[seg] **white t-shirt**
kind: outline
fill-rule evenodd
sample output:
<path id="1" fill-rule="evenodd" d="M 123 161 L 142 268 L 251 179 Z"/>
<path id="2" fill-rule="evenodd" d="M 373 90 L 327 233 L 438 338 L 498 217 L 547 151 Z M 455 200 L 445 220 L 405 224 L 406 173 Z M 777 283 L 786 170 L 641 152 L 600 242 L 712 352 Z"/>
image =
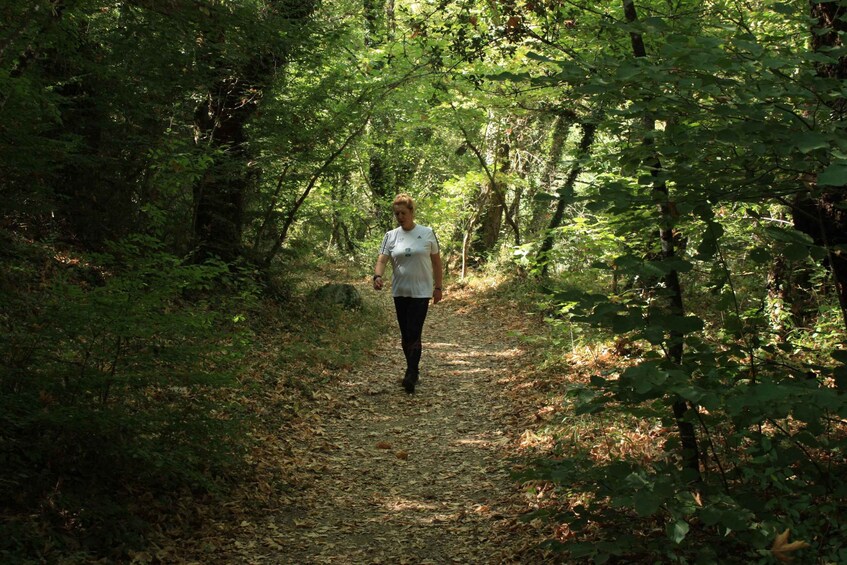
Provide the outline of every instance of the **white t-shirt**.
<path id="1" fill-rule="evenodd" d="M 405 231 L 401 226 L 387 232 L 379 248 L 379 253 L 390 256 L 393 269 L 392 282 L 392 296 L 397 297 L 430 298 L 433 292 L 433 272 L 431 256 L 440 252 L 439 243 L 432 229 L 421 225 L 416 225 L 411 231 Z"/>

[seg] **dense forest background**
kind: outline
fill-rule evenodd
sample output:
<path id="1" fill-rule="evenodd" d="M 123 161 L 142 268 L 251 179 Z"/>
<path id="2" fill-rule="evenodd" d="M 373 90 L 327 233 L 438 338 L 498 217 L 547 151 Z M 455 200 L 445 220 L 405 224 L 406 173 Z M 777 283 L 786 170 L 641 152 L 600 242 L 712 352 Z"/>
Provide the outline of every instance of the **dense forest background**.
<path id="1" fill-rule="evenodd" d="M 579 347 L 603 345 L 619 353 L 606 371 L 567 391 L 576 418 L 659 421 L 666 427 L 665 458 L 594 463 L 579 454 L 537 461 L 529 477 L 586 493 L 578 510 L 549 510 L 549 519 L 568 522 L 577 539 L 550 542 L 567 559 L 603 560 L 635 553 L 675 562 L 712 562 L 722 547 L 743 562 L 765 562 L 802 550 L 810 562 L 847 562 L 845 451 L 847 447 L 847 134 L 847 1 L 697 0 L 526 0 L 415 2 L 400 0 L 6 0 L 0 7 L 0 262 L 0 554 L 4 560 L 121 557 L 128 548 L 143 547 L 154 516 L 172 496 L 214 497 L 250 474 L 244 463 L 251 398 L 263 384 L 243 377 L 268 324 L 307 325 L 312 275 L 326 265 L 341 265 L 350 279 L 369 277 L 375 248 L 392 221 L 390 203 L 397 192 L 410 192 L 419 202 L 418 221 L 437 230 L 453 285 L 482 272 L 499 274 L 549 323 L 542 346 L 551 364 Z M 598 535 L 590 525 L 630 516 L 653 525 L 638 536 L 626 520 L 627 535 Z"/>

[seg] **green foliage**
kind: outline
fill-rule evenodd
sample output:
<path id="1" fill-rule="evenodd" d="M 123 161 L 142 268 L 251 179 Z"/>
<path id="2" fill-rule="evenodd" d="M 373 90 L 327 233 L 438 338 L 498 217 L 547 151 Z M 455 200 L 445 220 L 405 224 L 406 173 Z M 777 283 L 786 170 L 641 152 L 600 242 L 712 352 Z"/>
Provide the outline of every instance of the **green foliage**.
<path id="1" fill-rule="evenodd" d="M 835 323 L 836 297 L 819 284 L 829 276 L 821 266 L 831 251 L 787 225 L 788 204 L 810 186 L 803 181 L 817 172 L 818 186 L 842 186 L 843 135 L 822 100 L 835 98 L 834 83 L 818 74 L 816 64 L 836 61 L 807 48 L 805 6 L 780 4 L 773 10 L 732 8 L 689 3 L 670 5 L 638 3 L 639 21 L 624 24 L 620 9 L 573 4 L 569 28 L 555 10 L 518 11 L 527 38 L 524 69 L 491 75 L 496 84 L 565 89 L 570 97 L 601 113 L 598 140 L 589 169 L 557 237 L 550 284 L 551 352 L 568 353 L 601 335 L 628 347 L 629 355 L 569 392 L 575 413 L 599 420 L 637 418 L 663 426 L 664 456 L 598 465 L 579 454 L 539 464 L 537 477 L 555 483 L 561 492 L 592 500 L 557 517 L 569 523 L 577 541 L 558 547 L 574 560 L 632 559 L 646 554 L 661 562 L 714 562 L 719 556 L 697 547 L 725 547 L 719 559 L 767 563 L 770 544 L 785 528 L 812 545 L 810 552 L 823 562 L 839 560 L 844 537 L 841 523 L 844 435 L 843 367 L 828 356 L 844 346 L 844 320 Z M 686 457 L 675 427 L 691 423 L 699 440 L 702 483 L 681 466 Z M 647 42 L 648 58 L 634 58 L 630 41 L 633 31 Z M 669 275 L 679 275 L 683 290 L 681 305 L 673 305 Z M 674 416 L 674 405 L 683 401 L 693 407 L 680 423 Z M 660 228 L 674 239 L 661 242 L 656 236 Z M 582 248 L 591 249 L 594 262 L 581 258 Z M 589 40 L 585 32 L 604 38 L 604 42 Z M 592 328 L 574 332 L 574 323 Z M 649 170 L 656 157 L 662 168 Z M 625 530 L 630 536 L 604 535 Z M 580 235 L 596 243 L 585 246 Z"/>
<path id="2" fill-rule="evenodd" d="M 789 527 L 797 539 L 808 540 L 821 558 L 837 560 L 842 538 L 840 509 L 845 494 L 839 486 L 847 469 L 836 455 L 847 448 L 841 428 L 847 405 L 840 390 L 844 366 L 827 359 L 828 351 L 841 360 L 838 343 L 843 337 L 843 328 L 835 331 L 831 339 L 807 345 L 810 332 L 795 327 L 789 337 L 775 333 L 763 309 L 768 290 L 736 273 L 758 268 L 760 277 L 767 275 L 762 265 L 743 258 L 748 246 L 732 243 L 767 238 L 775 245 L 814 249 L 803 235 L 765 225 L 760 231 L 740 224 L 712 225 L 696 248 L 697 258 L 683 256 L 671 262 L 639 259 L 627 254 L 614 260 L 615 270 L 630 280 L 660 280 L 671 268 L 686 274 L 693 312 L 683 317 L 669 315 L 660 307 L 663 291 L 652 284 L 637 292 L 612 295 L 574 289 L 552 293 L 553 307 L 559 307 L 568 320 L 601 328 L 620 339 L 635 343 L 639 353 L 631 365 L 616 367 L 592 377 L 590 387 L 573 387 L 569 392 L 575 413 L 616 418 L 632 415 L 673 426 L 670 404 L 680 397 L 698 408 L 693 422 L 701 436 L 705 483 L 691 484 L 693 477 L 660 459 L 645 465 L 633 462 L 601 469 L 589 465 L 539 466 L 540 478 L 553 481 L 565 490 L 577 483 L 598 502 L 562 517 L 573 529 L 590 521 L 603 523 L 610 532 L 625 525 L 608 507 L 632 509 L 638 517 L 659 517 L 673 546 L 651 545 L 645 551 L 677 560 L 709 559 L 694 550 L 706 535 L 735 545 L 739 563 L 757 559 L 780 531 Z M 559 548 L 573 558 L 628 555 L 645 550 L 645 534 L 601 543 L 568 544 Z M 686 355 L 679 366 L 664 355 L 675 334 L 684 336 Z M 721 275 L 710 284 L 695 284 L 706 272 L 704 261 L 720 257 Z M 681 449 L 678 440 L 670 436 L 665 443 L 668 463 L 677 459 Z M 809 251 L 781 255 L 800 264 L 809 260 Z M 715 308 L 722 308 L 722 319 L 714 320 Z M 688 544 L 691 535 L 699 542 Z"/>
<path id="3" fill-rule="evenodd" d="M 362 3 L 234 0 L 230 2 L 36 2 L 0 7 L 5 26 L 0 33 L 0 162 L 2 219 L 0 456 L 7 469 L 0 492 L 16 508 L 33 508 L 56 520 L 50 530 L 86 531 L 105 548 L 136 536 L 144 512 L 121 504 L 133 487 L 212 489 L 215 476 L 230 473 L 240 409 L 217 399 L 248 341 L 234 321 L 259 292 L 295 307 L 302 272 L 338 258 L 347 260 L 347 275 L 368 272 L 396 191 L 410 191 L 419 201 L 418 221 L 436 228 L 448 267 L 465 275 L 468 265 L 486 265 L 486 274 L 551 275 L 536 308 L 550 321 L 549 355 L 552 359 L 612 340 L 627 347 L 629 356 L 571 393 L 581 417 L 643 418 L 671 429 L 673 404 L 684 399 L 701 443 L 704 483 L 695 488 L 673 465 L 684 453 L 669 433 L 666 454 L 655 461 L 592 465 L 576 456 L 538 475 L 568 489 L 568 483 L 594 488 L 596 502 L 569 515 L 574 530 L 592 532 L 590 515 L 623 531 L 623 520 L 642 520 L 643 532 L 564 545 L 573 559 L 626 560 L 646 551 L 659 561 L 715 561 L 715 547 L 728 543 L 743 561 L 765 560 L 769 539 L 786 527 L 813 544 L 821 560 L 841 559 L 844 391 L 844 319 L 826 266 L 845 247 L 790 228 L 798 199 L 831 190 L 833 210 L 842 210 L 847 169 L 842 80 L 819 70 L 844 63 L 843 45 L 810 49 L 808 2 L 638 2 L 635 22 L 624 17 L 621 3 L 525 1 L 391 4 L 392 10 L 364 10 Z M 185 265 L 201 238 L 197 211 L 208 185 L 220 188 L 234 221 L 234 265 Z M 319 328 L 277 356 L 321 383 L 356 357 L 330 348 Z M 565 210 L 551 250 L 537 259 L 557 206 Z M 38 539 L 39 532 L 8 522 L 9 540 Z M 681 305 L 670 305 L 672 276 L 682 279 Z M 592 147 L 579 147 L 586 123 L 597 129 Z M 647 57 L 633 57 L 633 33 L 645 41 Z M 336 323 L 333 312 L 314 306 L 313 317 Z M 527 280 L 518 279 L 513 291 L 531 297 Z"/>
<path id="4" fill-rule="evenodd" d="M 7 510 L 34 509 L 51 543 L 75 540 L 83 550 L 103 554 L 138 544 L 155 505 L 146 508 L 134 501 L 133 493 L 142 488 L 155 497 L 166 497 L 183 490 L 214 491 L 219 478 L 237 472 L 243 441 L 239 440 L 240 408 L 217 397 L 214 390 L 233 384 L 233 369 L 243 350 L 234 311 L 243 300 L 236 298 L 212 307 L 221 279 L 230 277 L 225 265 L 184 265 L 150 238 L 134 237 L 113 245 L 108 253 L 81 255 L 59 253 L 54 257 L 20 242 L 4 262 L 2 289 L 2 345 L 0 458 L 4 467 L 0 495 Z M 36 542 L 4 534 L 7 544 Z M 4 545 L 2 551 L 16 551 L 12 545 Z"/>

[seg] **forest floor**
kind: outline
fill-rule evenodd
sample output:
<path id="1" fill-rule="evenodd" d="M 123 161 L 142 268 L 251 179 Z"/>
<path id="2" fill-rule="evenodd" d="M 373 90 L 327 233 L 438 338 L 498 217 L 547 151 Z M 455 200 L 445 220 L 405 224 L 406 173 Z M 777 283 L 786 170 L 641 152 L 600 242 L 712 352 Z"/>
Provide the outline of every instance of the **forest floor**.
<path id="1" fill-rule="evenodd" d="M 524 492 L 511 474 L 528 422 L 537 421 L 538 394 L 521 395 L 520 375 L 529 362 L 520 337 L 533 320 L 513 306 L 486 298 L 478 291 L 451 289 L 442 303 L 431 305 L 425 327 L 421 377 L 415 394 L 406 394 L 400 383 L 404 367 L 398 335 L 386 335 L 361 362 L 341 373 L 316 393 L 315 403 L 303 417 L 292 421 L 275 439 L 285 483 L 261 513 L 232 524 L 218 523 L 203 563 L 379 564 L 540 563 L 546 558 L 537 547 L 548 533 L 539 522 L 522 522 L 519 517 L 531 509 L 534 496 Z M 388 292 L 375 297 L 385 309 L 392 309 Z M 363 285 L 359 290 L 374 295 Z"/>

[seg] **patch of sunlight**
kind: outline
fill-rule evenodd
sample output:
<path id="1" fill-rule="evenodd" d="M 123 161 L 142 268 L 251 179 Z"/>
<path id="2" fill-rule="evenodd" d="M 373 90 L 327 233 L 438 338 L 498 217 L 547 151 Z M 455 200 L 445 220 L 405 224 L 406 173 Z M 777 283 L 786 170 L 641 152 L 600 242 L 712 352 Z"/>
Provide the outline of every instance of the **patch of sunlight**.
<path id="1" fill-rule="evenodd" d="M 426 342 L 424 347 L 436 349 L 447 349 L 451 350 L 450 358 L 468 359 L 497 357 L 498 358 L 509 358 L 521 355 L 521 350 L 517 348 L 513 348 L 498 350 L 481 350 L 474 348 L 469 350 L 467 346 L 453 343 L 443 342 Z"/>
<path id="2" fill-rule="evenodd" d="M 509 437 L 503 436 L 501 432 L 497 431 L 492 433 L 485 433 L 468 436 L 454 440 L 453 443 L 457 445 L 469 446 L 487 449 L 497 448 L 509 443 L 510 441 Z M 491 435 L 498 436 L 500 437 L 491 437 Z"/>
<path id="3" fill-rule="evenodd" d="M 452 513 L 443 513 L 437 514 L 427 519 L 422 520 L 423 523 L 431 524 L 435 524 L 458 521 L 464 516 L 464 512 L 454 512 Z"/>
<path id="4" fill-rule="evenodd" d="M 475 439 L 459 439 L 454 443 L 461 445 L 467 445 L 471 446 L 487 448 L 493 444 L 489 440 Z"/>
<path id="5" fill-rule="evenodd" d="M 453 371 L 456 374 L 466 375 L 473 374 L 486 374 L 490 373 L 494 370 L 499 370 L 495 367 L 477 367 L 475 368 L 464 368 Z"/>
<path id="6" fill-rule="evenodd" d="M 527 429 L 521 435 L 519 439 L 519 446 L 522 448 L 528 448 L 530 447 L 535 448 L 543 446 L 552 447 L 553 442 L 553 438 L 551 435 L 540 433 Z"/>
<path id="7" fill-rule="evenodd" d="M 392 512 L 415 511 L 429 511 L 434 510 L 438 507 L 436 503 L 417 500 L 398 498 L 399 499 L 386 500 L 383 506 L 388 510 Z"/>

